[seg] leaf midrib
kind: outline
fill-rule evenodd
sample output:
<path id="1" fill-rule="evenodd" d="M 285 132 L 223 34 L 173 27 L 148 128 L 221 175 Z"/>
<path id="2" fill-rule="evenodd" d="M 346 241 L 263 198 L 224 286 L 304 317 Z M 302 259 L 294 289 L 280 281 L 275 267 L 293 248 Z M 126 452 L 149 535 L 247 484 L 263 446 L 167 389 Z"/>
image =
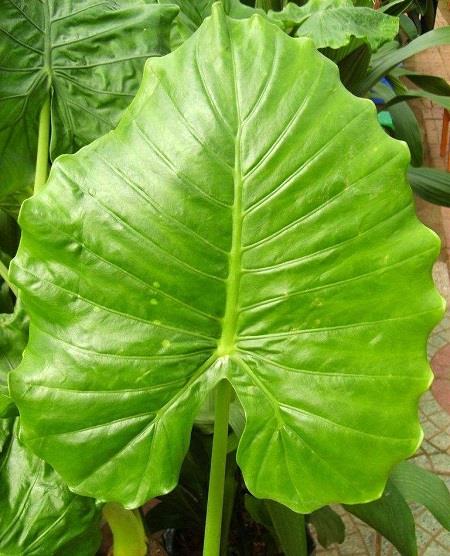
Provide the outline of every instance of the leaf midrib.
<path id="1" fill-rule="evenodd" d="M 238 316 L 239 316 L 238 305 L 239 292 L 240 288 L 242 259 L 242 235 L 243 213 L 242 209 L 243 185 L 243 179 L 241 167 L 241 139 L 242 127 L 237 86 L 237 78 L 232 45 L 230 37 L 230 51 L 234 88 L 235 101 L 238 125 L 235 141 L 235 153 L 233 177 L 234 191 L 234 196 L 232 208 L 232 238 L 231 247 L 229 255 L 229 270 L 226 282 L 226 300 L 221 337 L 218 344 L 217 353 L 219 357 L 228 356 L 232 354 L 235 350 L 235 341 Z"/>

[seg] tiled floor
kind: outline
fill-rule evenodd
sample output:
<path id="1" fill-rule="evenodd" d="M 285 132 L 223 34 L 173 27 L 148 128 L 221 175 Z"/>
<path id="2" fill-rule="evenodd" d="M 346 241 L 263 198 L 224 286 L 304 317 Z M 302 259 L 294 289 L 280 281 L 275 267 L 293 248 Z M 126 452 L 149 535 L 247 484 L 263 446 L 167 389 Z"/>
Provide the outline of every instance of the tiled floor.
<path id="1" fill-rule="evenodd" d="M 425 439 L 419 451 L 413 459 L 416 463 L 440 475 L 447 483 L 450 489 L 450 287 L 448 262 L 450 261 L 450 209 L 435 206 L 419 200 L 417 208 L 420 218 L 441 236 L 443 246 L 441 256 L 434 269 L 434 279 L 443 296 L 447 299 L 449 308 L 444 319 L 431 335 L 428 349 L 429 355 L 436 378 L 433 384 L 432 391 L 423 396 L 420 408 L 422 425 L 425 433 Z M 321 556 L 393 556 L 399 554 L 390 544 L 356 518 L 336 508 L 345 520 L 347 534 L 345 542 L 341 545 L 336 545 L 326 550 L 321 549 L 316 552 Z M 419 549 L 419 556 L 448 556 L 450 552 L 450 536 L 423 507 L 415 507 L 414 511 Z M 439 146 L 442 122 L 442 109 L 427 101 L 416 101 L 414 109 L 423 125 L 424 131 L 426 164 L 444 170 L 444 161 L 439 154 Z M 438 75 L 450 81 L 450 45 L 436 49 L 428 50 L 416 57 L 410 62 L 409 67 L 424 73 Z M 436 26 L 450 25 L 450 12 L 447 8 L 447 2 L 441 0 Z"/>

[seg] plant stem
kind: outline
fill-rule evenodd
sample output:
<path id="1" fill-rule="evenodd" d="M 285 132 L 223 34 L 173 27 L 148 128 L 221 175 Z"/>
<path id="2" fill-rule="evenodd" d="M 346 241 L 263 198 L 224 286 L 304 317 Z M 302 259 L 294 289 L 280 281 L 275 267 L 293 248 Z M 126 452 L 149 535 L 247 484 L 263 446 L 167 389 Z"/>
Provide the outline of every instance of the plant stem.
<path id="1" fill-rule="evenodd" d="M 18 292 L 16 287 L 12 284 L 11 283 L 9 279 L 9 273 L 8 269 L 4 263 L 0 260 L 0 275 L 16 297 L 18 296 Z"/>
<path id="2" fill-rule="evenodd" d="M 38 142 L 36 164 L 34 187 L 34 193 L 38 192 L 46 182 L 48 175 L 49 146 L 50 134 L 50 96 L 48 96 L 41 109 L 39 121 Z"/>
<path id="3" fill-rule="evenodd" d="M 223 505 L 224 486 L 227 451 L 228 430 L 229 408 L 231 396 L 231 387 L 228 381 L 223 380 L 218 383 L 216 390 L 216 398 L 214 432 L 213 440 L 209 486 L 207 508 L 204 543 L 203 552 L 203 556 L 219 556 L 220 550 L 221 528 Z"/>
<path id="4" fill-rule="evenodd" d="M 108 523 L 113 535 L 113 556 L 145 556 L 147 552 L 146 536 L 140 515 L 138 511 L 127 510 L 117 503 L 107 503 L 103 509 L 103 515 Z"/>
<path id="5" fill-rule="evenodd" d="M 235 450 L 230 453 L 228 453 L 225 471 L 224 493 L 221 529 L 221 548 L 220 552 L 221 556 L 227 556 L 228 552 L 228 540 L 233 512 L 235 501 L 235 497 L 237 489 L 237 482 L 235 476 L 237 467 Z M 228 450 L 229 448 L 229 437 L 228 439 Z"/>

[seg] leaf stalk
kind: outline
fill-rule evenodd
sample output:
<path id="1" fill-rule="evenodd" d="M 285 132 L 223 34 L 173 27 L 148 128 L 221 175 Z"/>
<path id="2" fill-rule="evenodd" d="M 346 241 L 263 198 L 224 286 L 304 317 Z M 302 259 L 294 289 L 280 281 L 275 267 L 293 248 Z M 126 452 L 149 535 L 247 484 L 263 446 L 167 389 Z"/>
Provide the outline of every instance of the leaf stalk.
<path id="1" fill-rule="evenodd" d="M 225 476 L 227 453 L 229 409 L 232 389 L 230 383 L 226 380 L 221 380 L 216 387 L 216 398 L 214 432 L 213 440 L 210 475 L 203 552 L 203 556 L 219 556 L 220 552 L 224 489 Z"/>

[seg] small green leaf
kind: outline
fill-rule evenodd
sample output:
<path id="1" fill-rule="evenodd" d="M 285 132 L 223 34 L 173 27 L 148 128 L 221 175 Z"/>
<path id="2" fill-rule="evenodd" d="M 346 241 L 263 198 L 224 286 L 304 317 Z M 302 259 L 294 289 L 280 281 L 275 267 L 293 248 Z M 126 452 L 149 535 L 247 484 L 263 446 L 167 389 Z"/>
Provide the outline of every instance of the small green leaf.
<path id="1" fill-rule="evenodd" d="M 410 167 L 408 170 L 408 179 L 415 193 L 427 201 L 439 205 L 450 207 L 450 173 L 433 168 L 423 167 Z"/>
<path id="2" fill-rule="evenodd" d="M 416 72 L 403 68 L 398 67 L 391 71 L 390 74 L 396 77 L 405 77 L 419 87 L 432 94 L 444 96 L 450 96 L 450 84 L 443 78 L 432 75 L 429 75 Z"/>
<path id="3" fill-rule="evenodd" d="M 409 41 L 413 40 L 419 36 L 419 33 L 416 25 L 409 16 L 403 13 L 399 18 L 400 27 L 401 31 L 406 34 L 406 36 Z"/>
<path id="4" fill-rule="evenodd" d="M 410 509 L 403 496 L 390 480 L 381 498 L 370 503 L 357 505 L 344 505 L 345 509 L 369 525 L 380 533 L 396 547 L 402 556 L 417 556 L 417 548 L 414 518 Z"/>
<path id="5" fill-rule="evenodd" d="M 345 525 L 340 516 L 329 506 L 325 506 L 313 512 L 309 515 L 309 520 L 316 530 L 318 541 L 324 548 L 328 548 L 332 543 L 342 543 L 345 538 Z"/>
<path id="6" fill-rule="evenodd" d="M 391 0 L 386 3 L 378 9 L 384 13 L 392 15 L 399 15 L 403 13 L 406 13 L 409 8 L 414 8 L 416 4 L 416 0 Z"/>
<path id="7" fill-rule="evenodd" d="M 246 495 L 244 499 L 245 507 L 253 520 L 262 525 L 267 529 L 282 552 L 287 556 L 307 556 L 306 530 L 304 515 L 294 512 L 285 506 L 271 500 L 266 500 L 258 499 L 250 495 Z"/>
<path id="8" fill-rule="evenodd" d="M 119 0 L 85 0 L 81 8 L 77 2 L 58 2 L 54 0 L 33 0 L 22 2 L 9 0 L 1 2 L 0 61 L 0 207 L 15 215 L 24 198 L 31 194 L 36 157 L 39 112 L 46 99 L 51 95 L 51 160 L 63 153 L 73 152 L 114 127 L 124 109 L 131 101 L 140 83 L 145 58 L 166 54 L 169 50 L 170 23 L 178 12 L 174 6 L 158 6 L 139 1 Z"/>
<path id="9" fill-rule="evenodd" d="M 391 115 L 394 125 L 395 133 L 395 137 L 406 142 L 411 154 L 411 164 L 414 166 L 421 166 L 424 158 L 421 128 L 414 112 L 406 102 L 400 102 L 389 106 L 386 108 Z"/>
<path id="10" fill-rule="evenodd" d="M 245 508 L 253 520 L 261 525 L 267 529 L 272 536 L 277 542 L 279 544 L 270 514 L 264 500 L 258 499 L 248 494 L 247 493 L 244 497 Z"/>
<path id="11" fill-rule="evenodd" d="M 396 50 L 391 50 L 385 53 L 385 55 L 379 57 L 369 73 L 359 82 L 358 86 L 355 90 L 358 95 L 364 95 L 384 76 L 393 68 L 410 57 L 429 48 L 450 44 L 450 25 L 430 31 L 420 36 L 412 41 L 407 45 Z"/>
<path id="12" fill-rule="evenodd" d="M 264 503 L 271 521 L 280 546 L 285 556 L 308 556 L 306 533 L 305 519 L 304 515 L 295 512 L 283 505 L 271 500 L 265 500 Z"/>
<path id="13" fill-rule="evenodd" d="M 416 502 L 426 507 L 443 527 L 450 531 L 450 493 L 444 481 L 436 475 L 418 466 L 411 462 L 402 462 L 395 467 L 390 476 L 391 481 L 397 488 L 408 502 Z"/>
<path id="14" fill-rule="evenodd" d="M 374 87 L 372 91 L 374 95 L 383 98 L 387 106 L 387 110 L 391 115 L 394 126 L 395 137 L 406 142 L 411 154 L 411 164 L 414 166 L 421 166 L 423 162 L 423 148 L 421 128 L 413 111 L 406 102 L 400 102 L 389 105 L 390 101 L 395 98 L 395 94 L 392 88 L 381 82 Z"/>
<path id="15" fill-rule="evenodd" d="M 418 221 L 405 177 L 410 158 L 406 146 L 388 137 L 379 125 L 372 101 L 353 97 L 340 82 L 336 66 L 317 52 L 310 39 L 293 39 L 259 15 L 243 20 L 228 19 L 218 3 L 200 29 L 173 54 L 148 61 L 142 87 L 117 129 L 76 153 L 58 158 L 44 189 L 23 204 L 21 212 L 22 241 L 10 272 L 32 321 L 30 340 L 20 367 L 10 376 L 10 390 L 20 410 L 24 437 L 37 454 L 49 461 L 75 491 L 132 508 L 175 488 L 197 413 L 208 395 L 223 378 L 230 382 L 244 410 L 246 422 L 236 455 L 249 491 L 306 514 L 332 501 L 358 503 L 380 496 L 392 465 L 414 453 L 423 438 L 417 416 L 417 398 L 428 388 L 432 375 L 423 348 L 428 334 L 442 315 L 443 303 L 432 282 L 430 269 L 439 251 L 439 239 Z"/>
<path id="16" fill-rule="evenodd" d="M 414 89 L 412 90 L 408 90 L 400 94 L 395 95 L 387 104 L 386 106 L 389 107 L 394 105 L 400 103 L 418 98 L 422 98 L 424 99 L 431 100 L 434 104 L 439 105 L 450 111 L 450 96 L 437 95 L 418 89 Z"/>

